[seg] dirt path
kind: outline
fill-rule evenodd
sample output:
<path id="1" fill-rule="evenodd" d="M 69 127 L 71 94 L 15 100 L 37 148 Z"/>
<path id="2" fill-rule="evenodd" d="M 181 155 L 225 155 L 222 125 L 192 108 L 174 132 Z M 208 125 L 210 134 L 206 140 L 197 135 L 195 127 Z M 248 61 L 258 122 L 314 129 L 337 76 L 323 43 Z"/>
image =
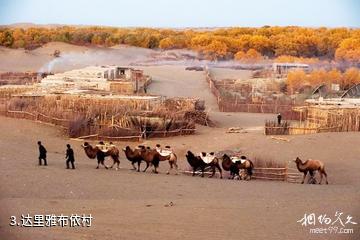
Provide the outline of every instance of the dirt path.
<path id="1" fill-rule="evenodd" d="M 144 69 L 145 73 L 151 75 L 153 79 L 153 83 L 149 86 L 148 93 L 163 95 L 170 97 L 175 97 L 179 96 L 184 97 L 196 97 L 205 100 L 206 107 L 211 119 L 220 127 L 241 127 L 262 130 L 265 120 L 275 118 L 275 114 L 263 114 L 241 113 L 224 113 L 219 111 L 215 96 L 211 92 L 205 79 L 204 72 L 189 71 L 185 70 L 185 66 L 164 66 L 142 67 L 140 68 Z M 245 78 L 249 76 L 249 71 L 236 71 L 237 75 Z M 225 76 L 226 69 L 221 69 L 222 76 Z M 235 75 L 234 70 L 228 70 L 233 76 Z"/>

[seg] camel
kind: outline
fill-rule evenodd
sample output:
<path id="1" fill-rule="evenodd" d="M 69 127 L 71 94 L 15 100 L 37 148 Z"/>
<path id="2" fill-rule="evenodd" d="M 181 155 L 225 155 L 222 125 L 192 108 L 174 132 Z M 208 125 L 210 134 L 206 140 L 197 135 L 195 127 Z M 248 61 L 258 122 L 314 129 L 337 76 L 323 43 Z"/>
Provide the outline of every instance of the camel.
<path id="1" fill-rule="evenodd" d="M 134 170 L 137 170 L 137 172 L 140 172 L 140 166 L 141 162 L 143 159 L 140 154 L 140 149 L 135 148 L 133 151 L 129 146 L 126 146 L 123 150 L 127 158 L 131 163 L 133 167 Z M 138 164 L 138 168 L 136 169 L 137 168 L 133 165 L 136 163 Z"/>
<path id="2" fill-rule="evenodd" d="M 298 156 L 294 161 L 296 164 L 298 170 L 304 174 L 301 184 L 303 184 L 306 176 L 308 172 L 313 179 L 315 174 L 314 172 L 319 171 L 320 175 L 320 180 L 319 184 L 321 184 L 323 177 L 325 174 L 326 184 L 328 184 L 327 175 L 326 171 L 325 173 L 325 168 L 324 163 L 319 160 L 313 160 L 311 159 L 307 160 L 303 163 L 301 159 Z"/>
<path id="3" fill-rule="evenodd" d="M 159 165 L 160 158 L 160 154 L 154 149 L 150 149 L 149 147 L 145 148 L 144 146 L 139 146 L 140 148 L 140 155 L 145 162 L 146 163 L 146 167 L 143 171 L 145 173 L 151 163 L 154 167 L 154 173 L 158 173 L 157 169 Z"/>
<path id="4" fill-rule="evenodd" d="M 237 176 L 241 179 L 243 178 L 247 180 L 250 180 L 253 173 L 253 170 L 254 166 L 251 160 L 247 160 L 245 156 L 241 156 L 239 160 L 238 158 L 234 159 L 230 158 L 227 154 L 224 154 L 222 158 L 222 166 L 225 171 L 230 171 L 230 175 L 229 179 L 233 179 Z M 243 177 L 239 174 L 241 169 L 244 169 L 246 172 L 246 176 Z"/>
<path id="5" fill-rule="evenodd" d="M 222 178 L 222 171 L 219 164 L 219 160 L 215 155 L 212 161 L 207 163 L 205 161 L 204 162 L 200 156 L 196 156 L 190 151 L 188 151 L 186 155 L 187 160 L 190 165 L 193 169 L 193 176 L 195 175 L 195 171 L 198 169 L 199 169 L 203 172 L 202 173 L 201 177 L 204 177 L 204 172 L 206 167 L 211 167 L 212 171 L 212 175 L 209 176 L 210 178 L 214 176 L 215 174 L 215 168 L 217 168 L 219 170 L 220 174 L 220 178 Z M 207 154 L 201 153 L 204 155 L 206 155 Z"/>
<path id="6" fill-rule="evenodd" d="M 171 149 L 170 146 L 165 146 L 165 149 L 161 149 L 161 148 L 160 144 L 157 144 L 155 149 L 159 154 L 159 160 L 162 161 L 168 161 L 170 166 L 169 167 L 169 171 L 168 169 L 167 174 L 170 174 L 170 170 L 175 166 L 175 171 L 176 171 L 175 175 L 179 174 L 178 173 L 177 156 Z"/>
<path id="7" fill-rule="evenodd" d="M 104 163 L 105 157 L 109 156 L 113 159 L 113 163 L 111 167 L 109 168 L 113 168 L 114 165 L 117 164 L 116 170 L 118 170 L 120 162 L 119 157 L 119 152 L 118 148 L 113 145 L 108 148 L 107 150 L 103 150 L 98 146 L 93 147 L 87 142 L 83 142 L 85 143 L 81 146 L 84 148 L 86 154 L 90 159 L 94 159 L 97 158 L 98 162 L 96 169 L 98 169 L 100 164 L 102 164 L 107 170 L 108 168 Z"/>

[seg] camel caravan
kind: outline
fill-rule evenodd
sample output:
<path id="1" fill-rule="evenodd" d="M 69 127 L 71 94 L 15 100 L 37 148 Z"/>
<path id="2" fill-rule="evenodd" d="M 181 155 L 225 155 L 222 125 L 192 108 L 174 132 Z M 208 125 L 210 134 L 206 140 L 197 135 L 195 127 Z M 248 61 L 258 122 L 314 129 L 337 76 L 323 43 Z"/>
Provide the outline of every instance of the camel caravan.
<path id="1" fill-rule="evenodd" d="M 252 161 L 245 156 L 230 156 L 226 154 L 219 155 L 212 152 L 207 153 L 203 152 L 195 154 L 189 150 L 186 154 L 186 158 L 190 168 L 192 169 L 192 176 L 195 176 L 198 170 L 203 178 L 206 171 L 211 171 L 209 178 L 212 178 L 218 170 L 221 180 L 223 177 L 223 171 L 229 172 L 229 179 L 240 180 L 251 180 L 254 169 L 254 165 Z M 176 176 L 178 172 L 177 156 L 170 146 L 166 146 L 163 149 L 160 144 L 157 144 L 154 149 L 148 146 L 140 145 L 132 149 L 129 145 L 122 149 L 127 159 L 131 162 L 132 170 L 141 171 L 141 163 L 144 162 L 146 166 L 141 172 L 146 172 L 149 167 L 153 168 L 153 173 L 158 173 L 157 169 L 158 169 L 160 162 L 168 161 L 169 165 L 169 168 L 166 174 L 170 174 L 173 169 Z M 116 165 L 116 170 L 119 170 L 120 159 L 119 155 L 120 151 L 112 142 L 108 143 L 101 142 L 94 146 L 85 141 L 82 146 L 87 156 L 91 159 L 97 159 L 97 170 L 101 164 L 107 169 Z M 314 160 L 310 159 L 303 162 L 298 156 L 294 161 L 299 172 L 304 174 L 301 184 L 303 184 L 308 173 L 310 176 L 309 183 L 316 184 L 315 173 L 319 172 L 320 178 L 319 185 L 322 181 L 324 175 L 325 176 L 326 184 L 328 184 L 327 175 L 325 168 L 324 163 L 319 160 Z M 106 166 L 104 162 L 106 157 L 110 157 L 114 161 L 110 167 Z"/>

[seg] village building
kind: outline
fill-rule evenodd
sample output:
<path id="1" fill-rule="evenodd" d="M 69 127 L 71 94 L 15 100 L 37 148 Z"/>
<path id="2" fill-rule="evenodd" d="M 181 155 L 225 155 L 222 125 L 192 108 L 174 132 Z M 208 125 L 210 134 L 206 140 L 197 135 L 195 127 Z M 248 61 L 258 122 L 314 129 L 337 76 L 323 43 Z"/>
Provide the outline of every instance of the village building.
<path id="1" fill-rule="evenodd" d="M 48 76 L 42 79 L 40 84 L 42 88 L 49 89 L 60 89 L 67 90 L 71 89 L 86 90 L 94 90 L 111 92 L 117 94 L 130 94 L 146 92 L 146 87 L 150 84 L 151 80 L 150 76 L 144 75 L 142 70 L 125 67 L 113 66 L 90 66 L 83 68 L 69 71 Z"/>
<path id="2" fill-rule="evenodd" d="M 301 69 L 302 70 L 307 71 L 309 70 L 309 66 L 308 64 L 296 63 L 273 63 L 272 66 L 273 73 L 277 78 L 286 77 L 289 72 L 293 70 Z"/>

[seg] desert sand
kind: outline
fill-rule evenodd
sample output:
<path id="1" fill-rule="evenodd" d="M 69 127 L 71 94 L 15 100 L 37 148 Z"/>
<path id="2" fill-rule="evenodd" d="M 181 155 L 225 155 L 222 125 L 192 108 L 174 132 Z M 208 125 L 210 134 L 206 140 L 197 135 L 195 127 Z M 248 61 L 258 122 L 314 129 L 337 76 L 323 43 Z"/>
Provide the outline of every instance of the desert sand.
<path id="1" fill-rule="evenodd" d="M 184 155 L 188 149 L 194 152 L 207 151 L 240 150 L 250 158 L 260 157 L 282 162 L 291 160 L 298 156 L 304 159 L 318 159 L 324 161 L 329 177 L 329 185 L 314 185 L 254 180 L 248 181 L 236 181 L 225 179 L 192 177 L 184 174 L 174 175 L 165 175 L 169 164 L 161 162 L 159 174 L 132 172 L 130 163 L 121 151 L 121 167 L 120 171 L 100 169 L 95 169 L 96 161 L 87 158 L 81 147 L 82 142 L 68 139 L 61 129 L 35 122 L 0 117 L 1 146 L 0 177 L 0 239 L 221 239 L 360 239 L 359 225 L 353 225 L 354 233 L 349 235 L 310 234 L 309 229 L 296 222 L 307 213 L 325 214 L 333 217 L 336 211 L 353 216 L 353 220 L 359 222 L 360 216 L 360 163 L 359 159 L 360 151 L 356 144 L 360 141 L 360 133 L 325 133 L 310 135 L 289 136 L 290 142 L 275 140 L 264 135 L 262 127 L 265 120 L 274 118 L 273 114 L 222 113 L 218 111 L 215 100 L 207 87 L 203 72 L 187 72 L 181 64 L 176 66 L 154 66 L 140 67 L 153 77 L 154 82 L 149 89 L 150 93 L 172 96 L 187 96 L 198 97 L 205 100 L 210 116 L 218 125 L 214 128 L 199 126 L 195 135 L 145 140 L 142 144 L 153 146 L 157 143 L 164 145 L 171 145 L 178 155 L 181 170 L 189 168 Z M 94 218 L 91 227 L 65 228 L 56 227 L 48 228 L 29 228 L 9 226 L 11 215 L 19 216 L 26 213 L 33 214 L 91 214 Z M 28 68 L 33 70 L 52 60 L 47 58 L 48 52 L 43 52 L 17 65 L 10 64 L 14 60 L 18 50 L 0 50 L 9 51 L 5 62 L 1 60 L 0 69 L 5 71 L 9 67 L 14 71 Z M 65 170 L 65 143 L 69 143 L 74 147 L 77 170 Z M 48 150 L 49 167 L 38 166 L 36 141 L 42 141 Z M 117 51 L 135 51 L 129 55 L 132 59 L 147 58 L 147 52 L 142 55 L 134 49 L 120 47 Z M 227 127 L 244 127 L 247 133 L 226 134 Z M 120 149 L 128 145 L 135 147 L 139 142 L 115 142 Z M 129 64 L 131 60 L 121 63 L 120 59 L 127 59 L 119 52 L 119 56 L 113 59 L 114 64 Z M 1 51 L 0 60 L 5 58 Z M 110 158 L 106 163 L 111 164 Z"/>

